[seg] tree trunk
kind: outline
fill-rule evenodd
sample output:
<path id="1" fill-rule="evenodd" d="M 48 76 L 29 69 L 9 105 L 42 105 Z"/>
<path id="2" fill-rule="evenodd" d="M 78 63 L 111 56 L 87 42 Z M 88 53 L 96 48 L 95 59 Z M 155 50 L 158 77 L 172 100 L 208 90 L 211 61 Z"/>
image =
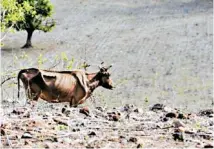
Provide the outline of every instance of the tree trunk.
<path id="1" fill-rule="evenodd" d="M 26 44 L 21 48 L 28 48 L 32 47 L 31 39 L 32 37 L 32 33 L 33 35 L 34 30 L 26 30 L 27 32 L 27 39 Z"/>

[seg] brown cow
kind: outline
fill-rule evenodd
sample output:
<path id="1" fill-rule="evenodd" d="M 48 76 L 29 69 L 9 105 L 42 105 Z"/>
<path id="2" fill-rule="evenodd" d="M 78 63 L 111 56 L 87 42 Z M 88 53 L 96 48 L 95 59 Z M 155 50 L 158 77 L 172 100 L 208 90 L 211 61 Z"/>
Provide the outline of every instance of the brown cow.
<path id="1" fill-rule="evenodd" d="M 60 71 L 42 70 L 34 68 L 25 69 L 21 70 L 18 74 L 18 98 L 19 96 L 20 84 L 19 80 L 21 79 L 23 83 L 26 92 L 27 98 L 37 101 L 39 97 L 40 98 L 49 102 L 55 103 L 62 102 L 69 102 L 71 106 L 75 107 L 80 104 L 81 104 L 91 95 L 95 88 L 99 86 L 109 89 L 113 89 L 112 82 L 110 78 L 110 74 L 108 70 L 111 66 L 107 67 L 102 67 L 99 72 L 95 73 L 88 73 L 84 71 L 80 70 L 68 71 Z"/>

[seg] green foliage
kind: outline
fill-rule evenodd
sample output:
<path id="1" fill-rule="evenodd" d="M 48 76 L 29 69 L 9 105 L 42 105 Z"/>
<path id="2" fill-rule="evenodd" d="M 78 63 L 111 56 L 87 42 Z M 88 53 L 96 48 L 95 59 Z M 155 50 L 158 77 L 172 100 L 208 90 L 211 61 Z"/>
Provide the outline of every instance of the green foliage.
<path id="1" fill-rule="evenodd" d="M 40 54 L 37 60 L 38 64 L 38 67 L 41 68 L 42 64 L 44 64 L 47 60 L 45 57 L 44 59 L 42 54 Z"/>
<path id="2" fill-rule="evenodd" d="M 15 28 L 17 31 L 22 30 L 29 30 L 27 29 L 36 30 L 41 30 L 45 32 L 50 31 L 55 25 L 55 21 L 51 20 L 49 20 L 48 21 L 53 13 L 53 6 L 50 2 L 50 0 L 19 0 L 17 5 L 21 5 L 24 9 L 24 20 L 17 21 Z"/>
<path id="3" fill-rule="evenodd" d="M 70 70 L 73 68 L 74 61 L 74 58 L 72 58 L 72 59 L 68 61 L 68 63 L 66 67 L 69 71 Z"/>
<path id="4" fill-rule="evenodd" d="M 1 11 L 2 9 L 1 16 L 1 31 L 4 32 L 8 30 L 6 29 L 10 29 L 10 31 L 14 31 L 11 29 L 14 29 L 18 31 L 22 30 L 26 30 L 28 32 L 32 32 L 35 30 L 40 30 L 46 32 L 50 31 L 55 25 L 55 21 L 51 18 L 52 13 L 53 15 L 53 6 L 50 2 L 50 0 L 1 0 Z"/>
<path id="5" fill-rule="evenodd" d="M 58 124 L 55 128 L 55 130 L 59 131 L 68 130 L 68 126 L 59 124 L 59 126 Z"/>
<path id="6" fill-rule="evenodd" d="M 21 59 L 28 59 L 30 57 L 25 53 L 27 52 L 22 52 L 22 54 L 20 56 Z"/>
<path id="7" fill-rule="evenodd" d="M 67 60 L 68 62 L 68 58 L 65 52 L 62 52 L 61 55 L 61 59 L 66 62 Z"/>
<path id="8" fill-rule="evenodd" d="M 61 56 L 60 59 L 63 65 L 63 67 L 69 70 L 73 69 L 74 62 L 74 58 L 69 59 L 66 53 L 65 52 L 61 52 Z M 55 60 L 59 60 L 59 56 L 57 56 L 59 55 L 55 56 Z"/>
<path id="9" fill-rule="evenodd" d="M 8 31 L 11 32 L 15 31 L 13 29 L 13 28 L 18 21 L 23 21 L 24 19 L 24 9 L 22 5 L 18 4 L 17 0 L 0 0 L 1 18 L 1 23 L 0 28 L 1 26 L 1 32 L 5 32 L 5 33 L 1 38 L 2 41 L 4 37 Z M 1 42 L 1 46 L 3 45 Z"/>
<path id="10" fill-rule="evenodd" d="M 147 99 L 150 99 L 146 96 L 144 100 L 145 103 L 148 103 L 150 101 Z"/>

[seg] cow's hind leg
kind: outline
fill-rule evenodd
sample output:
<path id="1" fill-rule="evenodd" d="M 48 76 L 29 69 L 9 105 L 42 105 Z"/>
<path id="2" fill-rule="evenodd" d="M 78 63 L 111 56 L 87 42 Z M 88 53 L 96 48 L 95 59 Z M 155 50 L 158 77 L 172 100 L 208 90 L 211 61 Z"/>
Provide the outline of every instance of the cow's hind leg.
<path id="1" fill-rule="evenodd" d="M 70 103 L 70 107 L 73 107 L 75 108 L 79 105 L 75 103 L 77 102 L 76 101 L 74 97 L 72 99 L 71 97 Z"/>

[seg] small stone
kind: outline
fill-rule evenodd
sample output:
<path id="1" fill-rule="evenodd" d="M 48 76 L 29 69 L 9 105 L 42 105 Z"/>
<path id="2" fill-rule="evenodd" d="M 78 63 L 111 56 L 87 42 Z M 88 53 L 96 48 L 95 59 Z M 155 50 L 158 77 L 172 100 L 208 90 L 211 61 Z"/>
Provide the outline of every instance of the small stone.
<path id="1" fill-rule="evenodd" d="M 24 145 L 31 145 L 31 143 L 29 141 L 25 140 L 24 143 Z"/>
<path id="2" fill-rule="evenodd" d="M 112 117 L 113 121 L 119 121 L 119 117 L 120 119 L 119 115 L 113 115 Z"/>
<path id="3" fill-rule="evenodd" d="M 133 110 L 134 112 L 139 113 L 139 109 L 137 108 Z"/>
<path id="4" fill-rule="evenodd" d="M 164 107 L 166 107 L 162 104 L 157 104 L 153 105 L 150 109 L 150 110 L 155 111 L 159 110 L 163 110 Z"/>
<path id="5" fill-rule="evenodd" d="M 123 107 L 122 112 L 125 111 L 127 112 L 131 110 L 131 109 L 135 106 L 131 104 L 127 104 Z"/>
<path id="6" fill-rule="evenodd" d="M 104 108 L 102 107 L 96 107 L 96 109 L 102 112 L 104 112 Z"/>
<path id="7" fill-rule="evenodd" d="M 42 118 L 44 119 L 48 119 L 48 115 L 43 115 Z"/>
<path id="8" fill-rule="evenodd" d="M 88 107 L 84 107 L 80 109 L 79 112 L 86 115 L 87 116 L 89 116 L 89 111 Z"/>
<path id="9" fill-rule="evenodd" d="M 64 113 L 68 118 L 71 113 L 71 111 L 70 110 L 66 110 Z"/>
<path id="10" fill-rule="evenodd" d="M 137 142 L 137 138 L 133 137 L 130 137 L 129 142 L 137 143 L 135 142 Z"/>
<path id="11" fill-rule="evenodd" d="M 118 138 L 124 139 L 125 137 L 126 136 L 121 136 Z"/>
<path id="12" fill-rule="evenodd" d="M 214 124 L 213 119 L 209 121 L 209 126 L 213 126 Z"/>
<path id="13" fill-rule="evenodd" d="M 177 117 L 177 118 L 182 119 L 187 119 L 188 116 L 184 114 L 180 113 L 179 113 Z"/>
<path id="14" fill-rule="evenodd" d="M 137 148 L 143 148 L 143 144 L 139 144 L 138 143 Z"/>
<path id="15" fill-rule="evenodd" d="M 17 114 L 18 115 L 22 114 L 27 110 L 23 108 L 16 108 L 18 109 L 14 109 L 12 112 L 13 114 Z"/>
<path id="16" fill-rule="evenodd" d="M 176 118 L 178 115 L 179 114 L 172 112 L 170 112 L 166 114 L 166 117 L 172 118 Z"/>
<path id="17" fill-rule="evenodd" d="M 76 129 L 72 129 L 73 132 L 76 132 L 78 130 Z"/>
<path id="18" fill-rule="evenodd" d="M 199 141 L 196 145 L 196 148 L 202 148 L 201 142 L 200 144 Z"/>
<path id="19" fill-rule="evenodd" d="M 86 124 L 82 123 L 78 126 L 84 127 L 85 125 Z"/>
<path id="20" fill-rule="evenodd" d="M 43 147 L 46 149 L 47 149 L 51 148 L 49 144 L 47 143 L 45 143 Z"/>
<path id="21" fill-rule="evenodd" d="M 91 149 L 95 148 L 91 145 L 89 144 L 85 146 L 87 149 Z"/>
<path id="22" fill-rule="evenodd" d="M 0 128 L 1 130 L 1 136 L 4 136 L 6 134 L 4 130 L 5 129 Z"/>
<path id="23" fill-rule="evenodd" d="M 72 132 L 76 132 L 76 129 L 72 129 Z"/>
<path id="24" fill-rule="evenodd" d="M 26 139 L 32 138 L 32 136 L 29 132 L 25 132 L 21 137 L 21 138 Z"/>
<path id="25" fill-rule="evenodd" d="M 212 135 L 206 134 L 200 134 L 198 135 L 204 139 L 209 140 L 212 138 Z"/>
<path id="26" fill-rule="evenodd" d="M 206 109 L 208 110 L 203 110 L 199 112 L 199 115 L 204 116 L 208 116 L 212 114 L 214 114 L 214 113 L 213 109 Z"/>
<path id="27" fill-rule="evenodd" d="M 168 117 L 164 117 L 163 120 L 165 122 L 169 120 L 169 118 Z"/>
<path id="28" fill-rule="evenodd" d="M 203 148 L 214 148 L 212 144 L 207 144 L 203 146 L 205 147 Z"/>
<path id="29" fill-rule="evenodd" d="M 211 114 L 207 117 L 212 118 L 214 117 L 214 114 Z"/>
<path id="30" fill-rule="evenodd" d="M 138 113 L 143 113 L 142 109 L 137 108 L 132 111 Z"/>
<path id="31" fill-rule="evenodd" d="M 54 142 L 58 142 L 58 140 L 55 136 L 53 139 Z"/>
<path id="32" fill-rule="evenodd" d="M 90 136 L 96 136 L 96 133 L 93 131 L 92 131 L 87 134 Z"/>
<path id="33" fill-rule="evenodd" d="M 66 110 L 66 108 L 64 106 L 61 111 L 63 114 Z"/>

